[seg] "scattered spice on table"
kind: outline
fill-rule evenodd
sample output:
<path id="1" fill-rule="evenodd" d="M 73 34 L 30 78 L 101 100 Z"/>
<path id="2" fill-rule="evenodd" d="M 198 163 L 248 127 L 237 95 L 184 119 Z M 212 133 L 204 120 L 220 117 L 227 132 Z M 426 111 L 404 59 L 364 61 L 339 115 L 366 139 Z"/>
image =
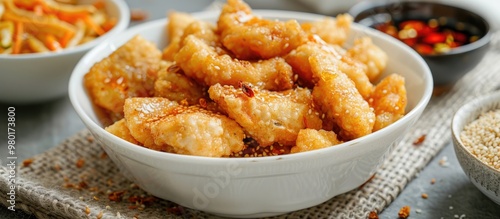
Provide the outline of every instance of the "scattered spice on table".
<path id="1" fill-rule="evenodd" d="M 124 191 L 114 191 L 116 192 L 112 192 L 108 195 L 108 199 L 111 201 L 113 201 L 118 202 L 122 200 L 122 197 L 124 193 Z"/>
<path id="2" fill-rule="evenodd" d="M 426 134 L 422 135 L 413 142 L 413 145 L 417 146 L 420 145 L 425 141 L 426 135 L 424 135 Z"/>
<path id="3" fill-rule="evenodd" d="M 446 156 L 443 156 L 439 161 L 439 165 L 443 167 L 448 167 L 449 165 L 448 161 Z"/>
<path id="4" fill-rule="evenodd" d="M 368 216 L 368 219 L 379 219 L 378 215 L 376 211 L 371 211 Z"/>
<path id="5" fill-rule="evenodd" d="M 428 198 L 428 194 L 426 193 L 422 193 L 421 197 L 424 199 L 427 199 Z"/>
<path id="6" fill-rule="evenodd" d="M 411 206 L 403 206 L 398 213 L 398 217 L 401 219 L 405 219 L 409 217 L 411 208 L 409 207 Z"/>
<path id="7" fill-rule="evenodd" d="M 28 167 L 32 164 L 34 160 L 31 158 L 24 160 L 23 163 L 23 167 Z"/>
<path id="8" fill-rule="evenodd" d="M 78 168 L 82 168 L 84 166 L 85 162 L 86 161 L 82 158 L 79 158 L 76 162 L 76 167 Z"/>

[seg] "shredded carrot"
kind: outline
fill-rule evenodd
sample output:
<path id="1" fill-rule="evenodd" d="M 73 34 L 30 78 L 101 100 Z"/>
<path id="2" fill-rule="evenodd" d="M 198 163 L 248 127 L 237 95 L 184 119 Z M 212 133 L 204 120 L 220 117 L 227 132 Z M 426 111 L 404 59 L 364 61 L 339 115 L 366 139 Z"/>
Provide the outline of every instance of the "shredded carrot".
<path id="1" fill-rule="evenodd" d="M 113 28 L 116 24 L 117 23 L 117 19 L 115 18 L 110 18 L 109 20 L 105 21 L 102 25 L 102 29 L 106 32 L 107 32 Z"/>
<path id="2" fill-rule="evenodd" d="M 15 25 L 15 31 L 12 54 L 19 54 L 21 50 L 22 44 L 22 36 L 24 32 L 24 26 L 22 22 L 16 22 Z"/>
<path id="3" fill-rule="evenodd" d="M 14 1 L 15 6 L 17 6 L 19 8 L 27 10 L 33 10 L 36 5 L 36 1 Z"/>
<path id="4" fill-rule="evenodd" d="M 67 47 L 67 45 L 71 39 L 72 39 L 75 34 L 74 32 L 66 32 L 60 40 L 59 42 L 62 47 L 65 48 Z"/>
<path id="5" fill-rule="evenodd" d="M 79 19 L 83 19 L 87 16 L 89 16 L 90 15 L 86 12 L 72 13 L 59 12 L 55 14 L 60 20 L 65 21 L 72 24 L 76 23 Z"/>
<path id="6" fill-rule="evenodd" d="M 26 30 L 33 33 L 38 32 L 49 33 L 59 37 L 62 37 L 63 34 L 67 32 L 74 32 L 73 27 L 65 22 L 58 20 L 51 19 L 45 16 L 41 17 L 34 17 L 32 18 L 19 16 L 15 14 L 10 11 L 5 11 L 2 18 L 3 20 L 17 22 L 23 22 Z"/>
<path id="7" fill-rule="evenodd" d="M 33 9 L 34 13 L 38 16 L 43 16 L 44 12 L 43 10 L 43 6 L 39 5 L 36 5 Z"/>
<path id="8" fill-rule="evenodd" d="M 60 44 L 57 40 L 57 39 L 54 35 L 50 34 L 46 34 L 44 38 L 44 43 L 48 49 L 49 48 L 52 52 L 53 51 L 61 50 L 62 48 Z"/>
<path id="9" fill-rule="evenodd" d="M 24 53 L 40 52 L 40 49 L 30 49 L 28 37 L 38 40 L 38 45 L 43 44 L 46 50 L 54 51 L 84 43 L 104 34 L 113 28 L 117 23 L 116 18 L 109 18 L 105 12 L 106 6 L 106 1 L 102 0 L 94 0 L 92 4 L 82 5 L 78 4 L 73 0 L 69 0 L 64 2 L 51 0 L 0 0 L 0 6 L 4 6 L 5 9 L 0 17 L 0 22 L 11 22 L 12 26 L 9 38 L 9 53 L 17 54 Z M 94 14 L 99 18 L 93 18 Z M 36 45 L 31 42 L 37 48 Z"/>
<path id="10" fill-rule="evenodd" d="M 84 22 L 94 30 L 99 36 L 104 34 L 105 32 L 102 28 L 93 21 L 91 17 L 87 15 L 87 16 L 84 17 Z"/>
<path id="11" fill-rule="evenodd" d="M 105 4 L 103 0 L 96 0 L 92 5 L 97 9 L 103 9 L 105 8 Z"/>

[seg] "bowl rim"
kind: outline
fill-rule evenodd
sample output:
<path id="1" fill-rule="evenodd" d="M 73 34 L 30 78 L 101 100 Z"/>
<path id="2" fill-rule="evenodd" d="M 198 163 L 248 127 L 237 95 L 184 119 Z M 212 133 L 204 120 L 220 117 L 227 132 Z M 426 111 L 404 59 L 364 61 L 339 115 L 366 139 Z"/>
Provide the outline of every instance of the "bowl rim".
<path id="1" fill-rule="evenodd" d="M 64 49 L 60 51 L 55 51 L 39 53 L 17 54 L 19 55 L 5 54 L 0 54 L 0 59 L 9 60 L 21 60 L 37 58 L 48 58 L 60 56 L 76 54 L 81 52 L 85 52 L 89 50 L 117 34 L 125 30 L 128 26 L 130 22 L 130 10 L 128 6 L 124 0 L 106 0 L 107 3 L 111 3 L 117 10 L 119 18 L 117 24 L 109 31 L 103 35 L 89 42 L 70 48 Z"/>
<path id="2" fill-rule="evenodd" d="M 468 115 L 465 113 L 469 112 L 476 113 L 484 106 L 490 104 L 496 103 L 500 105 L 500 91 L 494 91 L 496 92 L 489 93 L 485 95 L 482 95 L 460 107 L 454 114 L 451 122 L 451 126 L 452 136 L 455 140 L 454 145 L 466 151 L 467 156 L 481 163 L 485 167 L 494 172 L 500 175 L 500 170 L 494 168 L 478 158 L 467 148 L 465 146 L 460 137 L 461 132 L 463 131 L 463 127 L 458 127 L 458 123 L 463 122 L 467 119 Z M 484 110 L 488 111 L 493 110 L 500 110 L 500 107 L 496 108 L 494 107 L 492 108 L 490 107 Z M 478 119 L 476 116 L 471 122 Z M 465 126 L 470 123 L 464 123 Z"/>
<path id="3" fill-rule="evenodd" d="M 111 45 L 112 39 L 105 42 L 92 49 L 79 61 L 71 75 L 68 92 L 70 100 L 75 110 L 83 122 L 88 126 L 90 130 L 97 130 L 105 135 L 112 140 L 119 143 L 121 147 L 125 147 L 135 153 L 150 157 L 160 158 L 170 160 L 181 163 L 191 163 L 199 161 L 206 161 L 213 165 L 222 164 L 227 164 L 228 161 L 236 161 L 240 163 L 249 162 L 255 163 L 256 161 L 265 163 L 283 159 L 285 158 L 290 161 L 298 161 L 315 159 L 322 155 L 332 153 L 331 151 L 341 150 L 347 147 L 375 139 L 380 135 L 397 130 L 400 124 L 407 122 L 419 113 L 418 110 L 424 110 L 432 95 L 433 81 L 430 69 L 421 56 L 412 49 L 406 46 L 401 42 L 383 33 L 361 25 L 354 23 L 351 27 L 363 33 L 367 32 L 383 39 L 399 45 L 404 50 L 413 56 L 419 64 L 424 68 L 423 77 L 422 77 L 425 88 L 422 96 L 411 110 L 406 113 L 402 118 L 390 125 L 376 132 L 335 146 L 293 154 L 277 155 L 278 156 L 233 158 L 221 157 L 209 157 L 168 153 L 154 150 L 136 145 L 120 138 L 108 132 L 87 115 L 79 101 L 77 88 L 81 86 L 83 74 L 80 69 L 90 69 L 84 66 L 86 60 L 91 60 L 94 54 Z M 253 10 L 253 13 L 263 17 L 280 18 L 284 20 L 292 19 L 301 20 L 314 20 L 324 18 L 324 15 L 302 12 L 275 10 Z M 139 33 L 143 30 L 155 27 L 164 26 L 169 19 L 163 18 L 143 23 L 128 29 L 123 34 L 134 32 Z M 204 11 L 191 14 L 198 19 L 205 19 L 216 18 L 220 12 L 218 11 Z M 87 90 L 83 92 L 88 96 Z"/>
<path id="4" fill-rule="evenodd" d="M 467 12 L 481 19 L 485 26 L 486 26 L 486 30 L 484 35 L 476 41 L 471 43 L 454 48 L 449 51 L 444 53 L 434 54 L 418 54 L 426 58 L 439 57 L 443 57 L 455 55 L 464 53 L 478 49 L 489 44 L 491 40 L 492 34 L 492 30 L 489 19 L 474 10 L 468 9 L 458 6 L 427 0 L 405 1 L 397 1 L 375 0 L 370 1 L 362 1 L 356 4 L 350 8 L 348 12 L 353 17 L 354 21 L 358 15 L 372 8 L 376 7 L 380 7 L 385 5 L 400 4 L 419 4 L 438 5 L 443 7 L 447 7 L 451 8 L 455 10 L 462 10 Z"/>

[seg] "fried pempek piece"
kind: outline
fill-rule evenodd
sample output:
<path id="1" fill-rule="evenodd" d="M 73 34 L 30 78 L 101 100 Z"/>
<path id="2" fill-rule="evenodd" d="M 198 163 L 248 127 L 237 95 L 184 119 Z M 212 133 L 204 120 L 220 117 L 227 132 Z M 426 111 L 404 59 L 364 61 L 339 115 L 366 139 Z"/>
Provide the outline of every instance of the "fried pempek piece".
<path id="1" fill-rule="evenodd" d="M 202 21 L 195 20 L 191 15 L 182 13 L 175 12 L 169 16 L 170 20 L 169 19 L 168 29 L 175 29 L 174 35 L 169 33 L 169 35 L 173 35 L 175 36 L 170 36 L 171 40 L 168 45 L 168 46 L 164 48 L 162 57 L 164 60 L 173 61 L 175 57 L 175 55 L 179 50 L 182 45 L 182 42 L 185 37 L 192 34 L 196 35 L 199 38 L 206 40 L 207 42 L 218 43 L 219 39 L 215 32 L 215 25 L 211 23 Z"/>
<path id="2" fill-rule="evenodd" d="M 347 51 L 347 55 L 355 60 L 359 61 L 363 63 L 368 67 L 366 73 L 371 82 L 376 81 L 380 76 L 386 67 L 388 59 L 387 55 L 382 49 L 375 45 L 369 37 L 361 37 L 363 38 L 356 39 L 353 46 Z"/>
<path id="3" fill-rule="evenodd" d="M 337 45 L 330 45 L 325 43 L 321 40 L 315 39 L 316 42 L 310 42 L 302 45 L 288 54 L 285 58 L 288 63 L 292 66 L 294 70 L 298 75 L 301 83 L 308 87 L 312 88 L 317 81 L 318 81 L 319 75 L 315 75 L 311 68 L 309 58 L 315 54 L 320 54 L 335 64 L 341 72 L 346 74 L 355 84 L 356 88 L 363 97 L 363 98 L 367 99 L 373 90 L 373 86 L 366 74 L 366 66 L 362 63 L 355 60 L 345 55 L 345 50 Z"/>
<path id="4" fill-rule="evenodd" d="M 302 29 L 296 20 L 285 21 L 287 22 L 263 19 L 253 15 L 251 9 L 247 4 L 240 0 L 228 0 L 222 9 L 219 19 L 217 23 L 219 32 L 221 36 L 221 41 L 226 48 L 233 52 L 236 58 L 245 60 L 258 59 L 267 59 L 284 55 L 303 43 L 307 41 L 307 35 Z"/>
<path id="5" fill-rule="evenodd" d="M 405 78 L 397 74 L 391 74 L 383 79 L 375 88 L 372 94 L 368 100 L 370 104 L 374 109 L 376 116 L 376 121 L 374 126 L 373 131 L 379 130 L 393 123 L 399 119 L 404 116 L 407 103 L 407 98 L 405 84 Z"/>
<path id="6" fill-rule="evenodd" d="M 280 144 L 290 146 L 294 145 L 298 134 L 299 130 L 305 128 L 320 129 L 323 123 L 319 117 L 319 113 L 314 110 L 311 94 L 309 90 L 304 88 L 300 88 L 279 92 L 274 92 L 250 87 L 244 83 L 241 88 L 236 88 L 232 86 L 224 86 L 217 84 L 209 87 L 209 95 L 227 114 L 237 122 L 258 142 L 260 146 L 268 146 L 276 142 Z"/>
<path id="7" fill-rule="evenodd" d="M 192 155 L 214 157 L 228 156 L 232 153 L 240 152 L 244 147 L 243 137 L 245 136 L 242 128 L 234 121 L 225 116 L 208 111 L 198 106 L 186 106 L 178 104 L 165 98 L 131 98 L 126 100 L 124 109 L 126 122 L 132 136 L 146 147 L 156 150 Z"/>
<path id="8" fill-rule="evenodd" d="M 184 31 L 191 23 L 197 20 L 189 14 L 180 12 L 173 11 L 168 14 L 167 32 L 169 40 L 169 45 L 164 48 L 162 56 L 163 60 L 172 61 L 175 54 L 179 48 L 179 44 L 182 38 Z"/>
<path id="9" fill-rule="evenodd" d="M 319 130 L 311 129 L 303 129 L 299 131 L 296 143 L 296 146 L 292 147 L 291 153 L 295 153 L 309 151 L 328 147 L 342 143 L 342 142 L 337 139 L 337 135 L 332 131 Z"/>
<path id="10" fill-rule="evenodd" d="M 266 60 L 253 62 L 234 59 L 226 53 L 219 54 L 216 48 L 207 44 L 206 42 L 193 35 L 189 35 L 184 40 L 184 44 L 175 57 L 176 64 L 181 67 L 185 74 L 201 84 L 209 86 L 219 83 L 225 85 L 230 85 L 237 86 L 239 82 L 244 81 L 264 88 L 270 90 L 283 90 L 290 89 L 293 84 L 292 78 L 293 74 L 291 66 L 287 64 L 283 58 L 278 57 Z"/>
<path id="11" fill-rule="evenodd" d="M 342 45 L 348 37 L 351 25 L 353 18 L 348 14 L 339 14 L 334 18 L 330 17 L 326 17 L 321 20 L 313 22 L 305 22 L 300 25 L 307 33 L 312 34 L 316 34 L 326 42 L 330 44 Z"/>
<path id="12" fill-rule="evenodd" d="M 338 66 L 324 55 L 319 54 L 309 57 L 313 73 L 319 75 L 319 79 L 312 93 L 315 104 L 321 108 L 322 112 L 326 114 L 327 119 L 333 119 L 341 130 L 339 133 L 343 140 L 351 140 L 371 133 L 375 120 L 375 115 L 369 105 L 356 89 L 355 84 L 343 73 L 339 71 Z"/>
<path id="13" fill-rule="evenodd" d="M 161 57 L 161 52 L 151 43 L 140 36 L 136 36 L 120 47 L 109 56 L 94 65 L 84 77 L 84 84 L 93 102 L 98 106 L 105 110 L 108 115 L 115 121 L 123 118 L 123 105 L 126 98 L 131 97 L 148 97 L 153 95 L 154 91 L 154 85 L 160 65 Z"/>
<path id="14" fill-rule="evenodd" d="M 159 71 L 157 80 L 155 82 L 154 88 L 155 92 L 154 97 L 164 97 L 169 99 L 175 101 L 179 102 L 184 100 L 187 101 L 188 105 L 194 105 L 199 103 L 199 99 L 205 97 L 205 88 L 201 86 L 191 79 L 183 74 L 181 68 L 174 64 L 163 64 L 163 66 Z"/>
<path id="15" fill-rule="evenodd" d="M 105 130 L 116 136 L 121 138 L 134 144 L 140 144 L 130 133 L 130 132 L 126 124 L 125 118 L 120 120 L 111 125 L 106 127 Z"/>

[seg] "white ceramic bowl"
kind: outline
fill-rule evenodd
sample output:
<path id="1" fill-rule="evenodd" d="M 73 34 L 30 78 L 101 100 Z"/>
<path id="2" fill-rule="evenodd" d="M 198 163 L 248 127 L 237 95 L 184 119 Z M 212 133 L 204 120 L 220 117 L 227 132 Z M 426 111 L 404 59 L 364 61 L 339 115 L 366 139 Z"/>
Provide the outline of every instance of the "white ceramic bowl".
<path id="1" fill-rule="evenodd" d="M 452 120 L 451 130 L 455 153 L 460 164 L 463 170 L 473 184 L 488 197 L 495 202 L 500 205 L 500 170 L 492 168 L 472 154 L 464 145 L 461 140 L 460 135 L 465 126 L 479 117 L 481 113 L 487 112 L 491 110 L 496 110 L 500 109 L 500 92 L 498 92 L 488 94 L 480 97 L 462 106 L 455 114 Z"/>
<path id="2" fill-rule="evenodd" d="M 0 55 L 0 102 L 11 103 L 20 103 L 25 104 L 42 102 L 67 95 L 67 85 L 72 71 L 80 59 L 84 54 L 97 45 L 109 38 L 121 32 L 127 28 L 130 20 L 130 12 L 126 3 L 122 0 L 105 0 L 106 5 L 106 9 L 110 16 L 116 17 L 118 21 L 115 27 L 107 33 L 100 37 L 92 41 L 73 48 L 66 49 L 59 52 L 26 54 L 18 55 Z M 93 2 L 88 0 L 81 0 L 82 3 L 88 3 Z"/>
<path id="3" fill-rule="evenodd" d="M 356 36 L 364 35 L 371 36 L 374 42 L 385 50 L 390 58 L 386 73 L 398 72 L 406 78 L 408 94 L 408 113 L 397 122 L 377 132 L 334 147 L 297 154 L 259 158 L 213 158 L 173 154 L 155 151 L 129 143 L 105 131 L 99 122 L 82 82 L 83 77 L 94 63 L 100 60 L 134 36 L 139 34 L 155 43 L 161 48 L 165 47 L 167 38 L 165 31 L 166 20 L 157 20 L 134 27 L 90 51 L 78 64 L 73 72 L 69 86 L 69 95 L 75 110 L 89 129 L 102 144 L 104 149 L 125 175 L 145 190 L 158 197 L 172 201 L 184 206 L 224 216 L 235 217 L 251 217 L 277 215 L 317 205 L 330 199 L 335 196 L 358 187 L 368 179 L 389 151 L 403 136 L 410 127 L 420 116 L 431 96 L 433 86 L 430 71 L 418 54 L 400 42 L 382 33 L 354 24 L 352 30 Z M 274 11 L 262 11 L 256 10 L 255 13 L 270 19 L 309 21 L 318 20 L 323 16 L 296 12 Z M 212 11 L 194 14 L 199 19 L 215 22 L 219 13 Z"/>

